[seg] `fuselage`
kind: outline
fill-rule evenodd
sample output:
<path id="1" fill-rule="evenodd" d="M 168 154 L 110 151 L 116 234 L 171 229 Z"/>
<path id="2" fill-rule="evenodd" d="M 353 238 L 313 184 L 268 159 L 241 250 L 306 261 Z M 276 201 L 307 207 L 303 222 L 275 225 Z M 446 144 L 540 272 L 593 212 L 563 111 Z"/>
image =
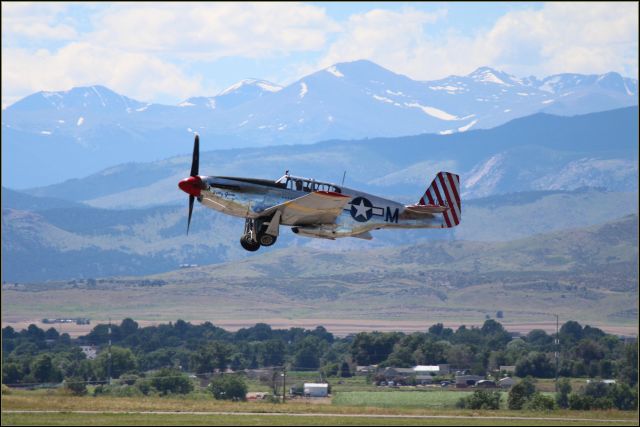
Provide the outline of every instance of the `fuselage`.
<path id="1" fill-rule="evenodd" d="M 226 214 L 249 219 L 259 218 L 265 210 L 281 203 L 299 198 L 313 191 L 322 191 L 341 194 L 351 198 L 341 213 L 332 224 L 314 224 L 298 221 L 282 222 L 281 225 L 292 226 L 294 231 L 312 237 L 331 238 L 357 236 L 372 230 L 386 228 L 441 228 L 445 226 L 442 214 L 416 214 L 406 209 L 404 205 L 384 198 L 338 185 L 285 175 L 277 181 L 247 178 L 211 176 L 200 177 L 204 185 L 198 200 L 204 205 Z"/>

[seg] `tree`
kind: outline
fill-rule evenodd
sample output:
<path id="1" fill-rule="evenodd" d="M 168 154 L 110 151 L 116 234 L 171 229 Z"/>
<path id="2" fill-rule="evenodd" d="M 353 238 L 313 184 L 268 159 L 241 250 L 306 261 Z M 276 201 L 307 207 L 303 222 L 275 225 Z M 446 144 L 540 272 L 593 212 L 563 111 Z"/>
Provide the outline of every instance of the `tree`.
<path id="1" fill-rule="evenodd" d="M 230 362 L 230 358 L 233 352 L 233 348 L 229 344 L 219 341 L 215 341 L 206 346 L 200 347 L 198 351 L 193 354 L 191 360 L 191 367 L 198 373 L 209 373 L 213 372 L 217 369 L 223 372 L 225 371 Z"/>
<path id="2" fill-rule="evenodd" d="M 582 327 L 578 322 L 574 321 L 569 321 L 561 326 L 559 333 L 561 342 L 567 345 L 571 345 L 576 342 L 583 338 L 583 331 Z"/>
<path id="3" fill-rule="evenodd" d="M 222 375 L 212 380 L 208 387 L 209 392 L 212 393 L 216 400 L 245 400 L 248 388 L 243 379 L 237 375 Z"/>
<path id="4" fill-rule="evenodd" d="M 554 399 L 550 396 L 546 396 L 536 391 L 526 402 L 523 406 L 523 409 L 535 411 L 550 411 L 555 408 L 555 404 Z"/>
<path id="5" fill-rule="evenodd" d="M 126 318 L 122 320 L 120 327 L 119 326 L 121 336 L 124 338 L 135 333 L 138 329 L 138 323 L 133 320 L 134 319 L 128 318 Z"/>
<path id="6" fill-rule="evenodd" d="M 57 382 L 61 380 L 61 376 L 59 371 L 53 367 L 52 358 L 49 354 L 41 354 L 35 358 L 31 365 L 31 373 L 35 381 L 40 383 L 53 382 Z"/>
<path id="7" fill-rule="evenodd" d="M 475 409 L 496 410 L 500 408 L 500 400 L 501 396 L 499 391 L 476 390 L 472 395 L 466 398 L 462 398 L 458 403 L 457 406 L 461 408 L 471 409 Z"/>
<path id="8" fill-rule="evenodd" d="M 386 360 L 392 352 L 395 344 L 402 338 L 403 334 L 397 333 L 382 333 L 378 332 L 368 333 L 363 332 L 356 335 L 352 345 L 351 352 L 353 360 L 359 365 L 365 365 L 378 364 Z"/>
<path id="9" fill-rule="evenodd" d="M 514 410 L 518 410 L 522 409 L 524 405 L 535 392 L 535 384 L 531 378 L 525 378 L 517 384 L 513 386 L 509 392 L 508 397 L 508 408 Z"/>
<path id="10" fill-rule="evenodd" d="M 520 377 L 531 376 L 542 378 L 552 378 L 555 373 L 555 368 L 545 353 L 537 352 L 532 352 L 521 358 L 516 364 L 516 375 Z"/>
<path id="11" fill-rule="evenodd" d="M 572 390 L 570 382 L 568 378 L 562 378 L 558 383 L 558 391 L 556 394 L 556 402 L 560 408 L 565 409 L 569 407 L 569 396 Z"/>
<path id="12" fill-rule="evenodd" d="M 2 384 L 9 384 L 9 385 L 18 383 L 22 378 L 23 374 L 22 369 L 20 364 L 12 362 L 7 363 L 3 363 L 2 370 Z"/>
<path id="13" fill-rule="evenodd" d="M 193 384 L 187 375 L 177 370 L 168 368 L 163 368 L 152 376 L 151 381 L 151 385 L 163 395 L 170 394 L 187 394 L 193 390 Z"/>
<path id="14" fill-rule="evenodd" d="M 347 378 L 352 376 L 350 369 L 350 367 L 347 361 L 343 361 L 340 368 L 340 376 L 344 378 Z"/>
<path id="15" fill-rule="evenodd" d="M 117 346 L 111 346 L 111 374 L 112 378 L 118 378 L 123 374 L 135 370 L 137 366 L 137 360 L 136 358 L 130 349 Z M 101 378 L 107 378 L 109 371 L 109 359 L 107 350 L 103 350 L 94 361 L 95 370 L 97 375 Z"/>
<path id="16" fill-rule="evenodd" d="M 449 364 L 455 367 L 460 368 L 469 368 L 473 362 L 474 358 L 474 355 L 471 349 L 468 345 L 461 344 L 457 344 L 450 347 L 447 352 L 447 360 Z"/>
<path id="17" fill-rule="evenodd" d="M 637 384 L 638 378 L 638 349 L 637 345 L 627 344 L 625 347 L 625 351 L 624 358 L 621 362 L 622 366 L 620 370 L 619 377 L 622 382 L 627 384 L 632 387 Z"/>

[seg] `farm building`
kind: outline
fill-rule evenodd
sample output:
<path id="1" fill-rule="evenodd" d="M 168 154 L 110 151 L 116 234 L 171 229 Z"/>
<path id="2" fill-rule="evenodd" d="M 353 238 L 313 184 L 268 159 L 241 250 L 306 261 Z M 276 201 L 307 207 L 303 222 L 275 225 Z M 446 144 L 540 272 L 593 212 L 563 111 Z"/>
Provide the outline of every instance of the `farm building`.
<path id="1" fill-rule="evenodd" d="M 475 385 L 478 381 L 483 380 L 484 380 L 484 377 L 475 375 L 459 375 L 455 376 L 456 388 L 466 388 Z"/>
<path id="2" fill-rule="evenodd" d="M 304 383 L 304 396 L 309 397 L 328 397 L 328 384 L 324 383 Z"/>
<path id="3" fill-rule="evenodd" d="M 515 366 L 511 365 L 501 365 L 499 369 L 499 371 L 503 372 L 503 371 L 505 372 L 514 374 L 515 372 Z"/>
<path id="4" fill-rule="evenodd" d="M 495 382 L 491 380 L 481 380 L 477 381 L 474 387 L 481 388 L 496 388 L 497 386 Z"/>
<path id="5" fill-rule="evenodd" d="M 509 388 L 516 384 L 516 382 L 513 378 L 509 377 L 507 377 L 500 379 L 498 382 L 499 387 L 504 388 Z"/>
<path id="6" fill-rule="evenodd" d="M 429 374 L 435 376 L 448 375 L 450 371 L 448 364 L 442 364 L 438 365 L 418 365 L 413 368 L 413 371 L 422 375 Z"/>

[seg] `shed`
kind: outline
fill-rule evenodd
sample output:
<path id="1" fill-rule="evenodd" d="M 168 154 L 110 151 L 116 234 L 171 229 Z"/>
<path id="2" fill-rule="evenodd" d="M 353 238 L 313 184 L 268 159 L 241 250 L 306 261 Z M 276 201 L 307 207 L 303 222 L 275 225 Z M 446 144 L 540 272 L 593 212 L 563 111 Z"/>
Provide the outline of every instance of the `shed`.
<path id="1" fill-rule="evenodd" d="M 455 377 L 456 384 L 456 388 L 464 388 L 475 385 L 476 383 L 477 382 L 484 379 L 484 377 L 475 375 L 460 375 Z"/>
<path id="2" fill-rule="evenodd" d="M 516 384 L 516 382 L 513 378 L 509 377 L 507 377 L 500 379 L 498 382 L 499 387 L 504 388 L 509 388 Z"/>
<path id="3" fill-rule="evenodd" d="M 308 397 L 328 397 L 328 384 L 324 383 L 304 383 L 304 395 Z"/>

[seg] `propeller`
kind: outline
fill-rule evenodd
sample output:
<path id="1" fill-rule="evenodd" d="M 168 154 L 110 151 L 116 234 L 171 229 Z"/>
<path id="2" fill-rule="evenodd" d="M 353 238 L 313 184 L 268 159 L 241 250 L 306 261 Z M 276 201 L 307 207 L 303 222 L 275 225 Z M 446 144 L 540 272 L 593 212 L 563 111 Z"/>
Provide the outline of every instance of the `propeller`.
<path id="1" fill-rule="evenodd" d="M 192 160 L 190 177 L 180 181 L 178 185 L 180 189 L 189 194 L 189 208 L 188 219 L 187 236 L 189 231 L 193 208 L 195 198 L 200 196 L 203 185 L 201 178 L 198 176 L 199 170 L 199 137 L 197 134 L 195 137 Z"/>

